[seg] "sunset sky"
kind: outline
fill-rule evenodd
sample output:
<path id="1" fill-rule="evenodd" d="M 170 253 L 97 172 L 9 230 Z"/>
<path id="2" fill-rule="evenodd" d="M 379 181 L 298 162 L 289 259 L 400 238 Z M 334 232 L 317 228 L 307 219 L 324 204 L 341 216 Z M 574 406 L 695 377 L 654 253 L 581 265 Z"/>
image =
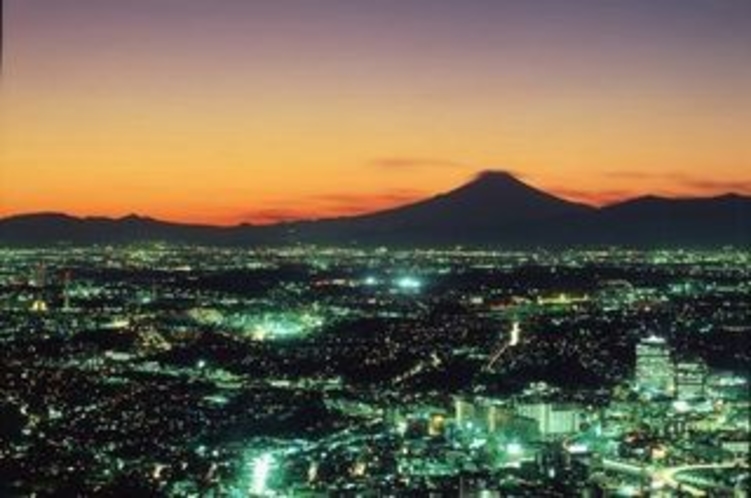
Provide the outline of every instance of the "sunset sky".
<path id="1" fill-rule="evenodd" d="M 751 0 L 5 0 L 5 61 L 0 88 L 0 215 L 41 211 L 114 216 L 136 213 L 169 220 L 224 224 L 318 217 L 379 209 L 451 189 L 485 168 L 511 170 L 533 185 L 571 198 L 600 204 L 647 193 L 670 195 L 711 195 L 731 191 L 751 194 Z"/>

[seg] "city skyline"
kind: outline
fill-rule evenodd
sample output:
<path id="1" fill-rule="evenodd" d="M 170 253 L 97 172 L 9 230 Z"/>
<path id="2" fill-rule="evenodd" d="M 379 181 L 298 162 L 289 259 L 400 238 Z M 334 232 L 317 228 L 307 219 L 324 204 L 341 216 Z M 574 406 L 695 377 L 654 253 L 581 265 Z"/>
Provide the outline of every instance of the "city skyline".
<path id="1" fill-rule="evenodd" d="M 4 55 L 0 215 L 56 210 L 76 215 L 123 216 L 133 212 L 165 220 L 226 225 L 357 214 L 408 203 L 449 189 L 487 168 L 509 169 L 533 185 L 569 199 L 600 205 L 643 195 L 709 196 L 732 192 L 751 194 L 750 157 L 745 125 L 749 120 L 751 4 L 741 1 L 594 2 L 581 0 L 562 6 L 553 2 L 433 2 L 430 9 L 415 1 L 372 4 L 334 1 L 254 3 L 240 2 L 119 2 L 12 0 L 5 3 Z"/>

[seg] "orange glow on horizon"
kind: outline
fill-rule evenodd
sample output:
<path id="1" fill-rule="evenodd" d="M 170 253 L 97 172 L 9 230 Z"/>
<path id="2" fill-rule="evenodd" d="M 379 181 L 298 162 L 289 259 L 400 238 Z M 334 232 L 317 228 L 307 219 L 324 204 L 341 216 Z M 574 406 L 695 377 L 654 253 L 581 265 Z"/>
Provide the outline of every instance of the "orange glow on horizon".
<path id="1" fill-rule="evenodd" d="M 741 20 L 730 5 L 710 10 L 661 11 L 650 1 L 628 3 L 623 17 L 584 1 L 587 10 L 550 6 L 550 12 L 518 2 L 444 2 L 428 15 L 410 1 L 351 9 L 347 2 L 228 2 L 221 6 L 190 0 L 178 2 L 185 9 L 154 8 L 151 1 L 69 3 L 52 14 L 32 2 L 6 2 L 7 45 L 0 101 L 0 216 L 36 212 L 119 217 L 133 213 L 171 221 L 214 224 L 259 223 L 358 214 L 396 206 L 454 189 L 485 169 L 510 169 L 532 186 L 574 200 L 599 206 L 643 195 L 709 196 L 732 192 L 751 195 L 751 101 L 747 30 L 722 30 L 723 36 L 710 36 L 722 20 Z M 686 22 L 657 22 L 684 16 Z"/>

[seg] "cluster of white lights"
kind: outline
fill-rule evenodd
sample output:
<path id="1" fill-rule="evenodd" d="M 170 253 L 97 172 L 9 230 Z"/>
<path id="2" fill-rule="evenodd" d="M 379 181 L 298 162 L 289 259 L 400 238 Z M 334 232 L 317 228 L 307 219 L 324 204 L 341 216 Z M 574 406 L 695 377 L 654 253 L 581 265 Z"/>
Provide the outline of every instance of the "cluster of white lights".
<path id="1" fill-rule="evenodd" d="M 513 443 L 508 443 L 506 447 L 506 451 L 509 456 L 519 456 L 524 453 L 522 452 L 524 451 L 522 445 L 518 443 L 515 443 L 511 442 Z"/>
<path id="2" fill-rule="evenodd" d="M 250 493 L 256 496 L 268 496 L 268 480 L 273 464 L 273 459 L 271 454 L 266 453 L 259 456 L 252 461 L 252 479 Z"/>

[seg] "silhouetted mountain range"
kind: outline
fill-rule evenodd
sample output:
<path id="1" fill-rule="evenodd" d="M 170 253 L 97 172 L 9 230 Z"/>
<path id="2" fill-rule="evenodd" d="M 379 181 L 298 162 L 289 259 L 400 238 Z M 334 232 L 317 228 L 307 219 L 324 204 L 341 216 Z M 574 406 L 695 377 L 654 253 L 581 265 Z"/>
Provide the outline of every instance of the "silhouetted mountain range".
<path id="1" fill-rule="evenodd" d="M 272 245 L 299 243 L 380 245 L 410 247 L 465 246 L 490 246 L 503 248 L 607 246 L 646 247 L 686 247 L 751 246 L 751 197 L 732 194 L 717 197 L 672 199 L 655 197 L 643 197 L 600 208 L 570 202 L 532 187 L 505 172 L 484 172 L 471 182 L 447 193 L 408 205 L 366 215 L 263 226 L 242 225 L 227 227 L 171 223 L 135 216 L 117 219 L 105 218 L 78 218 L 55 213 L 31 214 L 0 219 L 0 244 L 18 246 L 114 244 L 155 241 L 209 245 Z"/>

